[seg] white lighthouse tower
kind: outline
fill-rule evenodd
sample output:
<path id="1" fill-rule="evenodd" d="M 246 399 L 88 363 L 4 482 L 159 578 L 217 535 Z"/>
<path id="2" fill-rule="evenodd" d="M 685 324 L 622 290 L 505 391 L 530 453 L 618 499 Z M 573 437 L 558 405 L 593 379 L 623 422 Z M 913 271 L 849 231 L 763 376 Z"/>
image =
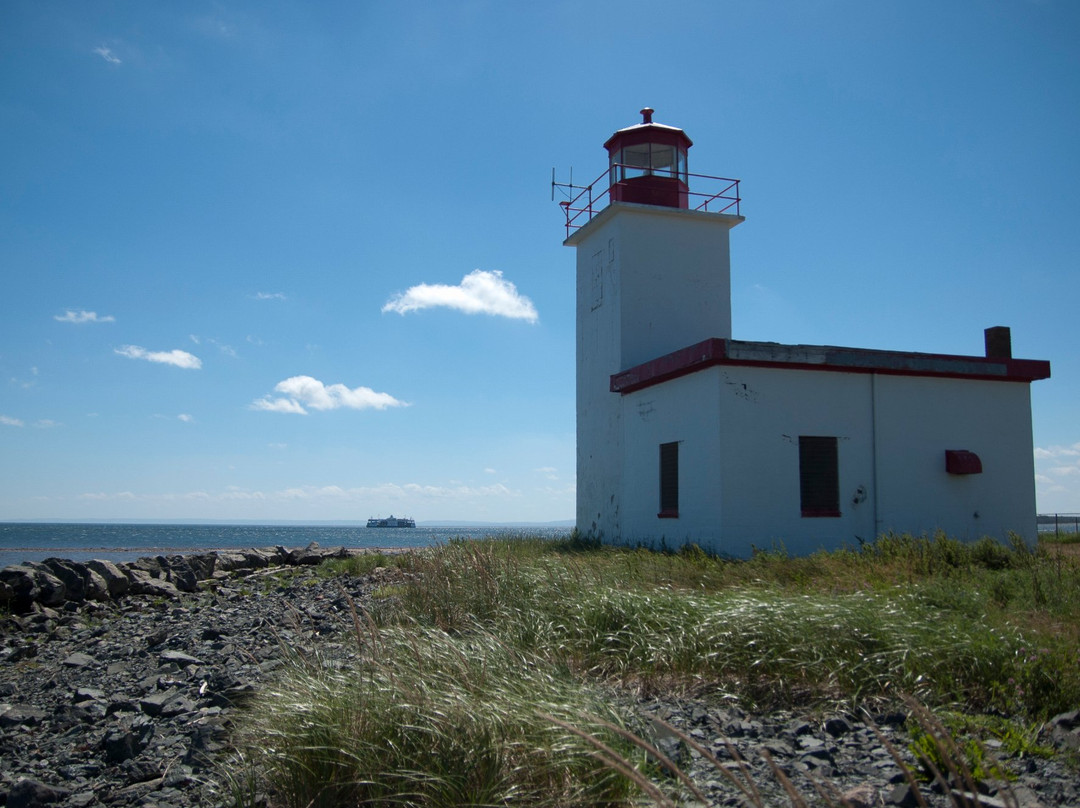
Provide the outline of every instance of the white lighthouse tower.
<path id="1" fill-rule="evenodd" d="M 653 109 L 644 108 L 641 123 L 616 131 L 604 144 L 609 156 L 606 193 L 609 204 L 596 212 L 591 189 L 604 186 L 599 180 L 565 205 L 569 233 L 564 243 L 577 250 L 577 527 L 584 533 L 615 540 L 623 534 L 617 493 L 624 439 L 621 400 L 611 392 L 609 379 L 618 372 L 712 337 L 731 337 L 729 230 L 739 223 L 737 183 L 732 180 L 694 175 L 693 179 L 712 189 L 711 193 L 692 192 L 686 154 L 693 143 L 682 129 L 652 122 Z"/>

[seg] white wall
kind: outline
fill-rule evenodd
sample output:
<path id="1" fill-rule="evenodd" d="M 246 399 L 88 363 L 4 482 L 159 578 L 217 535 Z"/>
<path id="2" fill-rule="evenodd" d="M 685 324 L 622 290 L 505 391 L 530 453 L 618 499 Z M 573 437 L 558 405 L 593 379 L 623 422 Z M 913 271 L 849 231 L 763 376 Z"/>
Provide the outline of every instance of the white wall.
<path id="1" fill-rule="evenodd" d="M 974 539 L 988 534 L 1003 539 L 1012 531 L 1033 542 L 1036 537 L 1033 451 L 1032 446 L 1030 387 L 1028 383 L 891 376 L 876 377 L 875 405 L 878 428 L 879 530 L 896 530 L 929 534 L 940 528 L 955 538 Z M 945 472 L 945 449 L 965 449 L 975 452 L 982 460 L 982 474 L 954 475 Z"/>
<path id="2" fill-rule="evenodd" d="M 610 392 L 610 376 L 634 365 L 707 338 L 730 335 L 730 268 L 728 230 L 743 220 L 737 216 L 628 204 L 613 204 L 564 242 L 577 250 L 577 526 L 583 533 L 605 537 L 624 536 L 622 489 L 622 406 L 618 396 Z"/>
<path id="3" fill-rule="evenodd" d="M 624 409 L 623 540 L 676 546 L 689 540 L 715 552 L 739 557 L 778 545 L 795 555 L 869 541 L 886 530 L 928 535 L 939 529 L 956 538 L 974 539 L 987 534 L 1004 540 L 1011 530 L 1033 540 L 1035 506 L 1028 384 L 1016 383 L 722 365 L 620 397 Z M 800 508 L 798 439 L 801 434 L 838 437 L 840 517 L 803 517 Z M 658 519 L 658 446 L 668 441 L 680 441 L 680 518 Z M 945 472 L 945 449 L 968 449 L 980 455 L 984 470 L 980 475 L 953 475 Z"/>
<path id="4" fill-rule="evenodd" d="M 609 218 L 590 223 L 566 242 L 576 246 L 576 398 L 577 420 L 577 528 L 584 534 L 609 540 L 622 534 L 619 497 L 623 465 L 621 406 L 618 397 L 610 392 L 610 376 L 619 371 L 620 339 L 620 288 L 615 260 L 615 231 Z"/>
<path id="5" fill-rule="evenodd" d="M 723 367 L 712 370 L 720 377 L 720 414 L 723 487 L 725 493 L 724 550 L 733 555 L 748 555 L 751 544 L 763 549 L 780 544 L 793 554 L 805 554 L 824 547 L 835 547 L 875 538 L 871 494 L 873 483 L 873 465 L 869 376 L 860 374 L 750 367 Z M 799 440 L 800 436 L 836 436 L 838 449 L 840 517 L 802 517 L 799 476 Z"/>
<path id="6" fill-rule="evenodd" d="M 623 396 L 609 391 L 611 375 L 711 337 L 730 337 L 729 231 L 741 217 L 617 203 L 609 207 L 564 242 L 577 248 L 577 526 L 583 533 L 610 541 L 678 544 L 690 540 L 717 552 L 739 556 L 780 543 L 794 554 L 871 539 L 886 529 L 926 534 L 940 528 L 957 537 L 1004 536 L 1011 530 L 1033 539 L 1035 506 L 1029 386 L 1018 383 L 741 366 L 718 366 Z M 800 434 L 838 437 L 840 517 L 805 518 L 801 515 L 798 466 Z M 680 441 L 680 511 L 678 519 L 658 519 L 659 444 Z M 960 476 L 945 473 L 945 449 L 974 450 L 983 461 L 984 474 Z"/>
<path id="7" fill-rule="evenodd" d="M 731 338 L 729 230 L 743 220 L 731 215 L 631 205 L 621 205 L 616 218 L 616 258 L 621 285 L 622 349 L 620 371 L 709 338 Z"/>
<path id="8" fill-rule="evenodd" d="M 624 408 L 626 466 L 623 479 L 623 543 L 665 544 L 674 548 L 690 541 L 715 552 L 720 552 L 722 490 L 720 468 L 720 425 L 717 417 L 719 394 L 716 374 L 703 371 L 621 397 Z M 679 517 L 660 519 L 659 514 L 659 444 L 679 441 Z"/>

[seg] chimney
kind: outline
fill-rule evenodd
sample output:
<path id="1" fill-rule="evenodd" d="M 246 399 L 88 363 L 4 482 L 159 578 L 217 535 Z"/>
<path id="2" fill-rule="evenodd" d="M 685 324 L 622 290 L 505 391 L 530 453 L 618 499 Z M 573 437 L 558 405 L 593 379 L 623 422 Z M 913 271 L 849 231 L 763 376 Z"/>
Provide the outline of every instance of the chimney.
<path id="1" fill-rule="evenodd" d="M 985 354 L 987 358 L 1012 359 L 1011 336 L 1010 328 L 1005 326 L 996 326 L 985 329 L 984 333 L 985 347 Z"/>

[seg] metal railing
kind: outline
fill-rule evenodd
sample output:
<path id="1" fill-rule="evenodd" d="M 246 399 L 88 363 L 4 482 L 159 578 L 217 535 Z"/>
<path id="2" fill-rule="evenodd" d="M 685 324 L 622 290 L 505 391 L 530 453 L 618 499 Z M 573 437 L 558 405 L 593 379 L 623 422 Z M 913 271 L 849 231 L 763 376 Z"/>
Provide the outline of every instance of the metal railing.
<path id="1" fill-rule="evenodd" d="M 1040 534 L 1048 534 L 1052 533 L 1056 536 L 1067 534 L 1080 533 L 1080 513 L 1056 513 L 1052 514 L 1037 514 L 1037 529 Z"/>
<path id="2" fill-rule="evenodd" d="M 609 204 L 613 187 L 626 181 L 611 183 L 608 179 L 615 173 L 610 169 L 619 168 L 641 173 L 641 167 L 627 164 L 614 164 L 590 183 L 583 186 L 574 184 L 572 179 L 567 183 L 556 182 L 554 168 L 552 172 L 552 198 L 555 199 L 556 187 L 568 198 L 559 202 L 564 211 L 567 236 L 588 222 Z M 739 194 L 739 180 L 708 175 L 689 173 L 682 175 L 693 180 L 696 187 L 687 192 L 689 209 L 720 213 L 734 211 L 734 215 L 740 215 L 741 198 Z M 673 172 L 653 171 L 652 176 L 676 176 Z"/>

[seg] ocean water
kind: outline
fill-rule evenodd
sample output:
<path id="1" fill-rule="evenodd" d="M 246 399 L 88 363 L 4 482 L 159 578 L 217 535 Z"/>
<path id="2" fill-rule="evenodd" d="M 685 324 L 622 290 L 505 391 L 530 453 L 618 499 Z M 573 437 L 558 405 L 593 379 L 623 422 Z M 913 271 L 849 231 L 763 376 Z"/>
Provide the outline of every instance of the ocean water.
<path id="1" fill-rule="evenodd" d="M 368 528 L 364 525 L 284 525 L 53 523 L 0 523 L 0 567 L 52 557 L 80 560 L 98 558 L 116 562 L 134 560 L 138 557 L 214 550 L 260 548 L 281 545 L 289 548 L 302 547 L 316 541 L 321 547 L 390 548 L 431 546 L 457 538 L 482 538 L 500 536 L 540 536 L 548 538 L 562 538 L 570 535 L 571 527 L 461 526 L 421 526 L 410 529 Z"/>

